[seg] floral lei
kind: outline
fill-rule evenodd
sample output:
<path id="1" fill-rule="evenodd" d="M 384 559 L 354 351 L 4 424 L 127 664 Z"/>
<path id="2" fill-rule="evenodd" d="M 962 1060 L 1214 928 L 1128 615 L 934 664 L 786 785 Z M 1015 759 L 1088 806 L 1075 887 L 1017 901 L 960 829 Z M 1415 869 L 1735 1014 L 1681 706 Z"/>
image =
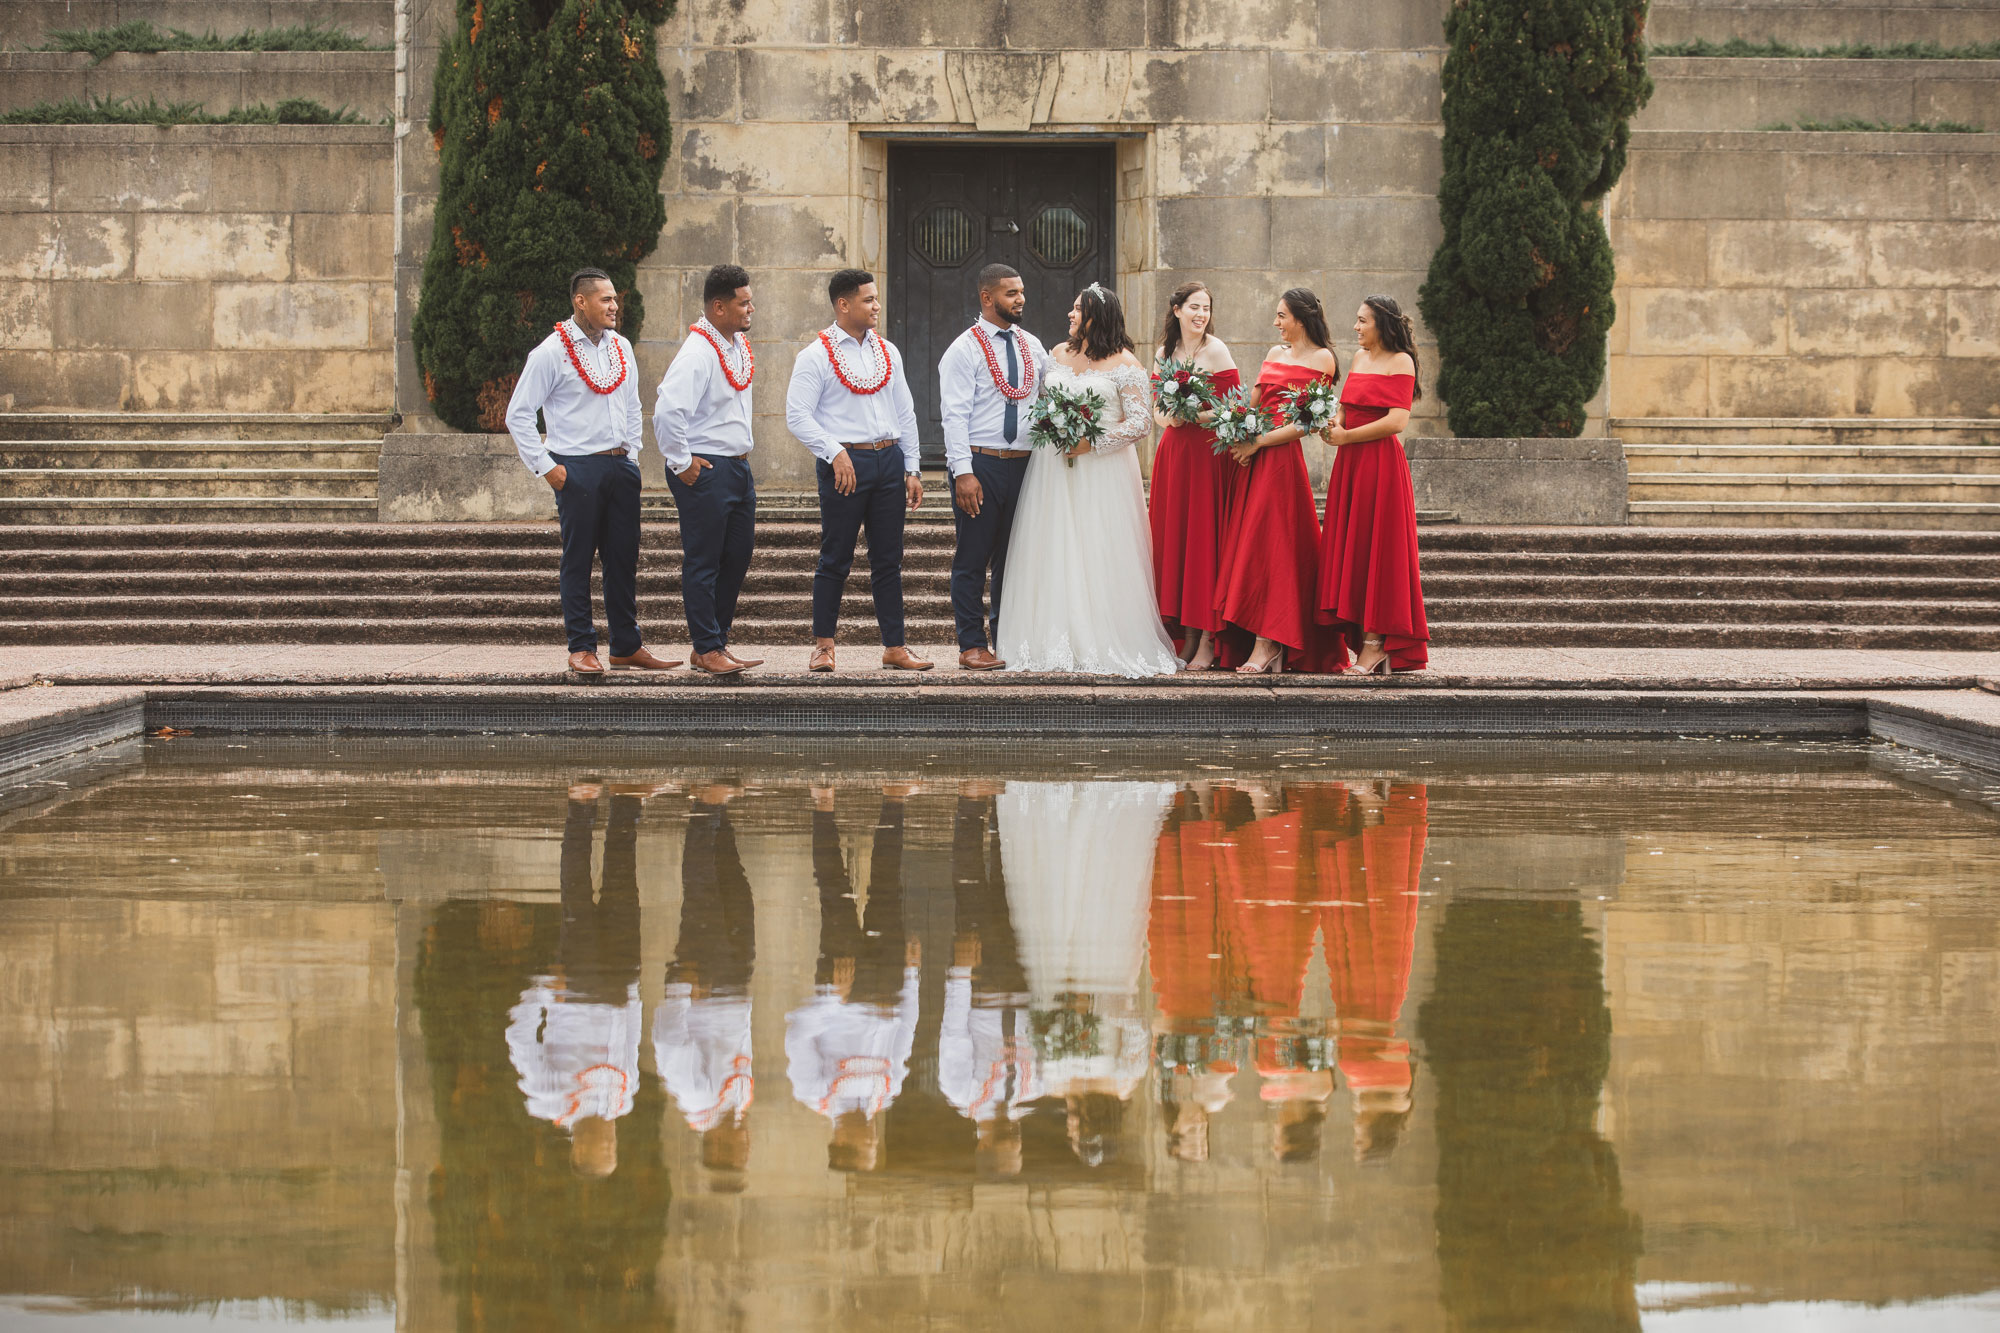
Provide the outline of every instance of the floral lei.
<path id="1" fill-rule="evenodd" d="M 713 330 L 705 318 L 689 326 L 691 332 L 699 335 L 709 342 L 716 353 L 726 379 L 734 391 L 741 392 L 749 388 L 754 378 L 755 364 L 754 350 L 746 336 L 741 340 L 747 367 L 740 382 L 731 366 L 724 344 L 719 337 L 719 331 Z"/>
<path id="2" fill-rule="evenodd" d="M 851 379 L 827 331 L 823 330 L 818 335 L 838 379 L 850 392 L 860 395 L 872 395 L 886 387 L 892 375 L 893 365 L 879 336 L 873 334 L 865 335 L 864 348 L 872 347 L 878 367 L 878 377 L 872 385 L 863 387 Z"/>
<path id="3" fill-rule="evenodd" d="M 601 385 L 592 376 L 581 360 L 575 343 L 568 330 L 568 321 L 557 322 L 554 328 L 566 349 L 569 358 L 578 375 L 590 390 L 601 395 L 611 394 L 624 383 L 629 371 L 619 340 L 613 334 L 613 348 L 618 360 L 619 369 L 617 378 L 608 385 Z"/>
<path id="4" fill-rule="evenodd" d="M 994 385 L 1003 396 L 1017 402 L 1025 399 L 1034 392 L 1036 368 L 1026 339 L 1022 338 L 1018 344 L 1022 363 L 1022 384 L 1017 387 L 1008 384 L 999 364 L 991 339 L 982 326 L 976 322 L 971 328 L 983 351 Z"/>

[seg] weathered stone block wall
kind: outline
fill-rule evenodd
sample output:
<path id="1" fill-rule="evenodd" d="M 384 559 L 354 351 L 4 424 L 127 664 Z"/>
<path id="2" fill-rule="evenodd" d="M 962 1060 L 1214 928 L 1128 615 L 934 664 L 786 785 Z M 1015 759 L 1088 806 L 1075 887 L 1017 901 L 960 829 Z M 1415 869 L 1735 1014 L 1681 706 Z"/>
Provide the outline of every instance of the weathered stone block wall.
<path id="1" fill-rule="evenodd" d="M 1609 202 L 1609 219 L 1619 263 L 1618 316 L 1609 348 L 1611 417 L 1993 417 L 2000 408 L 2000 134 L 1849 134 L 1638 132 L 1628 171 Z"/>
<path id="2" fill-rule="evenodd" d="M 8 0 L 0 6 L 0 46 L 25 50 L 42 44 L 54 29 L 109 27 L 142 19 L 163 30 L 172 28 L 229 35 L 253 29 L 316 24 L 346 32 L 372 45 L 388 46 L 395 40 L 394 7 L 390 0 Z"/>
<path id="3" fill-rule="evenodd" d="M 21 411 L 47 408 L 163 411 L 380 412 L 393 401 L 391 154 L 388 126 L 0 126 L 0 371 L 0 400 Z"/>

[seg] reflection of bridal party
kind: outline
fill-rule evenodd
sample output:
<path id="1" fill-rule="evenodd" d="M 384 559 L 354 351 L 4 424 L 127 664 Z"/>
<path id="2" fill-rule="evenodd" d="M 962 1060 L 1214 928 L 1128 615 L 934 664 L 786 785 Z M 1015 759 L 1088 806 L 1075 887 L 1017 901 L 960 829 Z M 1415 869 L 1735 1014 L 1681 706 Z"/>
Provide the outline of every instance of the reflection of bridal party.
<path id="1" fill-rule="evenodd" d="M 1228 347 L 1212 334 L 1214 293 L 1197 281 L 1174 290 L 1158 340 L 1140 355 L 1117 294 L 1095 282 L 1073 297 L 1065 340 L 1048 349 L 1022 323 L 1029 297 L 1019 272 L 996 263 L 977 275 L 978 318 L 947 347 L 936 371 L 955 538 L 950 587 L 961 669 L 1082 672 L 1137 677 L 1232 668 L 1240 673 L 1414 671 L 1426 666 L 1428 633 L 1418 567 L 1414 492 L 1400 437 L 1422 388 L 1412 321 L 1389 296 L 1366 297 L 1353 316 L 1354 351 L 1344 372 L 1322 301 L 1306 287 L 1285 290 L 1271 307 L 1276 339 L 1247 385 Z M 645 648 L 637 610 L 642 414 L 630 342 L 617 332 L 619 295 L 603 272 L 584 269 L 570 279 L 573 313 L 527 356 L 506 416 L 523 461 L 554 490 L 561 534 L 560 590 L 572 672 L 603 674 L 589 583 L 601 564 L 611 667 L 662 671 L 681 665 Z M 884 670 L 930 670 L 907 644 L 902 587 L 904 519 L 925 500 L 910 368 L 878 329 L 883 307 L 873 274 L 843 268 L 826 284 L 832 322 L 794 356 L 785 395 L 787 428 L 815 458 L 822 540 L 813 581 L 810 671 L 836 671 L 841 600 L 863 535 Z M 707 272 L 698 319 L 659 383 L 652 422 L 679 517 L 683 604 L 695 670 L 726 677 L 762 664 L 734 650 L 731 628 L 755 547 L 753 293 L 746 270 L 722 264 Z M 1313 437 L 1333 451 L 1323 508 L 1315 502 L 1303 447 Z M 1136 446 L 1161 430 L 1148 491 Z"/>
<path id="2" fill-rule="evenodd" d="M 1333 1101 L 1344 1085 L 1351 1107 L 1354 1161 L 1377 1164 L 1393 1155 L 1412 1107 L 1413 1064 L 1400 1024 L 1412 966 L 1426 828 L 1425 788 L 1385 783 L 967 782 L 958 787 L 948 862 L 954 928 L 940 1011 L 923 1023 L 924 992 L 904 816 L 915 785 L 887 784 L 868 796 L 866 875 L 851 876 L 832 787 L 812 788 L 811 859 L 819 912 L 817 964 L 784 1019 L 783 1064 L 792 1099 L 824 1121 L 830 1168 L 863 1173 L 886 1165 L 888 1112 L 905 1091 L 922 1032 L 934 1033 L 936 1093 L 973 1131 L 973 1167 L 990 1178 L 1022 1173 L 1026 1122 L 1038 1115 L 1060 1124 L 1069 1160 L 1092 1169 L 1119 1159 L 1133 1100 L 1152 1091 L 1169 1159 L 1208 1161 L 1210 1122 L 1240 1096 L 1265 1122 L 1274 1161 L 1316 1161 Z M 560 942 L 508 1011 L 507 1044 L 526 1114 L 559 1130 L 576 1171 L 601 1177 L 618 1170 L 620 1125 L 642 1093 L 638 831 L 667 784 L 610 788 L 599 884 L 593 885 L 592 852 L 605 787 L 572 786 L 562 841 Z M 728 809 L 740 785 L 695 786 L 683 829 L 679 933 L 649 1030 L 657 1080 L 698 1141 L 709 1190 L 741 1190 L 750 1163 L 756 1098 L 752 1002 L 756 934 L 752 890 Z M 1316 957 L 1324 960 L 1325 991 L 1308 988 Z"/>

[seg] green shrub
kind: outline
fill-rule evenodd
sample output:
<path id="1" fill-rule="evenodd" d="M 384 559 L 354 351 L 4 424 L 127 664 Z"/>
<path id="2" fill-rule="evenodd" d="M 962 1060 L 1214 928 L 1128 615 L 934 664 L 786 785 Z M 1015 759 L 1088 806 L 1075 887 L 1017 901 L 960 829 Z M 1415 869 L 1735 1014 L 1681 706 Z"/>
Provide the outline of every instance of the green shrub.
<path id="1" fill-rule="evenodd" d="M 46 102 L 0 114 L 0 124 L 207 125 L 268 124 L 349 125 L 366 123 L 346 107 L 334 111 L 311 99 L 286 99 L 274 107 L 264 104 L 237 108 L 220 115 L 211 115 L 197 102 L 160 103 L 150 98 L 143 104 L 120 99 L 68 99 L 58 102 Z"/>
<path id="2" fill-rule="evenodd" d="M 1794 123 L 1781 122 L 1759 126 L 1760 131 L 1777 131 L 1893 133 L 1981 133 L 1980 127 L 1960 122 L 1946 121 L 1895 123 L 1850 117 L 1842 117 L 1831 121 L 1806 120 Z"/>
<path id="3" fill-rule="evenodd" d="M 671 12 L 673 0 L 458 0 L 456 33 L 440 53 L 430 126 L 440 157 L 440 191 L 412 336 L 428 399 L 443 420 L 463 430 L 497 430 L 526 353 L 571 311 L 567 277 L 579 267 L 598 266 L 610 274 L 623 299 L 621 331 L 636 340 L 645 315 L 636 284 L 637 263 L 654 249 L 666 216 L 658 185 L 669 146 L 669 107 L 655 52 L 654 27 Z"/>
<path id="4" fill-rule="evenodd" d="M 1758 44 L 1740 38 L 1733 38 L 1717 43 L 1702 39 L 1681 43 L 1651 45 L 1648 55 L 1664 57 L 1729 58 L 1928 59 L 2000 59 L 2000 42 L 1979 43 L 1947 48 L 1934 42 L 1907 42 L 1879 46 L 1865 43 L 1806 48 L 1773 39 Z"/>
<path id="5" fill-rule="evenodd" d="M 307 25 L 247 31 L 224 39 L 211 32 L 198 36 L 176 28 L 163 33 L 146 20 L 136 20 L 108 28 L 53 29 L 39 50 L 87 52 L 99 63 L 114 53 L 311 51 L 360 51 L 389 49 L 370 45 L 350 34 L 316 25 Z"/>
<path id="6" fill-rule="evenodd" d="M 1445 21 L 1449 47 L 1443 67 L 1444 167 L 1439 197 L 1443 236 L 1420 296 L 1420 310 L 1438 342 L 1441 364 L 1437 387 L 1453 431 L 1462 436 L 1576 436 L 1585 425 L 1585 405 L 1603 382 L 1615 267 L 1600 204 L 1625 167 L 1630 119 L 1651 94 L 1642 51 L 1645 0 L 1454 0 Z"/>

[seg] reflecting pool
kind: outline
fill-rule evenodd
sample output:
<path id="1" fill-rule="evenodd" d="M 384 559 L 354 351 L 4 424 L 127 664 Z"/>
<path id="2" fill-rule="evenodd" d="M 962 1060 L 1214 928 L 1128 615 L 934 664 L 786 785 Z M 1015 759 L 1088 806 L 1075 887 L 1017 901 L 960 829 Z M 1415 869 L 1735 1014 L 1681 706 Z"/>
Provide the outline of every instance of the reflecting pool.
<path id="1" fill-rule="evenodd" d="M 717 744 L 694 753 L 608 740 L 156 740 L 5 794 L 0 819 L 1 1327 L 165 1331 L 289 1323 L 420 1330 L 774 1329 L 1967 1330 L 2000 1324 L 2000 818 L 1905 755 L 1867 747 L 1725 743 L 1052 748 L 995 755 L 923 745 Z"/>

